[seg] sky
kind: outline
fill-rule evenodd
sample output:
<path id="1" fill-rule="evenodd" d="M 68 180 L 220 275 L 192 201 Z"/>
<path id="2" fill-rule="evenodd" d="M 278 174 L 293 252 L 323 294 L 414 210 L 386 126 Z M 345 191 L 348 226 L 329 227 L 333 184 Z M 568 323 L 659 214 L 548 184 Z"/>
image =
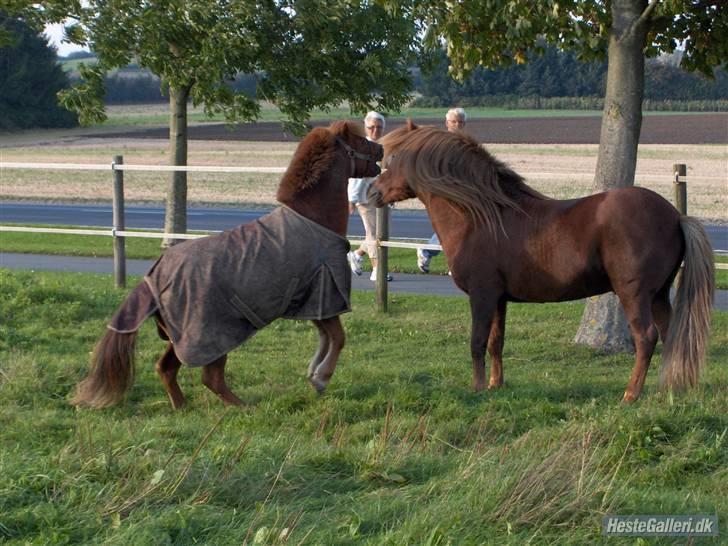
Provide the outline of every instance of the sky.
<path id="1" fill-rule="evenodd" d="M 66 56 L 70 53 L 76 51 L 80 51 L 84 49 L 75 44 L 61 43 L 63 36 L 63 24 L 55 24 L 45 26 L 45 34 L 49 39 L 49 43 L 57 48 L 59 56 Z"/>

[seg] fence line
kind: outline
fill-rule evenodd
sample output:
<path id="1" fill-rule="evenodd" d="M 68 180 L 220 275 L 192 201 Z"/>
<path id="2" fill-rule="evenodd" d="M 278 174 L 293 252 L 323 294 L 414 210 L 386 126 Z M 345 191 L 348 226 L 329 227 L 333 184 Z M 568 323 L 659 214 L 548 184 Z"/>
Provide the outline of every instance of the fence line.
<path id="1" fill-rule="evenodd" d="M 245 167 L 223 166 L 182 166 L 160 165 L 144 165 L 126 164 L 115 162 L 104 164 L 47 163 L 0 162 L 0 169 L 6 168 L 13 169 L 37 169 L 60 170 L 119 171 L 177 172 L 177 171 L 192 172 L 248 173 L 284 173 L 286 169 L 282 167 Z"/>
<path id="2" fill-rule="evenodd" d="M 283 173 L 287 169 L 278 167 L 183 166 L 124 164 L 122 156 L 115 156 L 113 161 L 107 164 L 41 163 L 9 162 L 0 162 L 0 169 L 90 170 L 97 171 L 111 171 L 114 175 L 114 191 L 113 210 L 122 212 L 119 216 L 123 218 L 123 171 L 171 172 L 175 171 L 198 172 L 243 173 Z M 126 237 L 169 239 L 196 239 L 220 232 L 212 231 L 201 233 L 174 233 L 131 231 L 123 229 L 123 220 L 113 227 L 106 229 L 39 228 L 0 225 L 0 231 L 13 232 L 46 233 L 111 236 L 114 240 L 115 272 L 118 287 L 125 285 L 125 254 L 123 242 Z M 424 240 L 391 238 L 388 234 L 388 208 L 383 208 L 377 220 L 377 232 L 385 235 L 378 235 L 376 243 L 382 250 L 379 263 L 383 271 L 377 275 L 377 287 L 380 309 L 386 310 L 386 281 L 379 281 L 385 278 L 388 248 L 395 248 L 443 250 L 440 244 L 431 244 Z M 685 165 L 674 165 L 674 178 L 676 189 L 676 203 L 679 209 L 686 209 L 685 181 L 680 178 L 685 176 L 686 170 Z M 561 173 L 534 172 L 522 174 L 527 177 L 553 176 Z M 716 269 L 728 269 L 728 264 L 715 263 Z M 350 243 L 360 243 L 364 239 L 347 237 Z M 594 176 L 586 173 L 572 173 L 565 176 Z M 380 223 L 387 224 L 382 232 Z M 718 249 L 717 254 L 725 252 Z"/>

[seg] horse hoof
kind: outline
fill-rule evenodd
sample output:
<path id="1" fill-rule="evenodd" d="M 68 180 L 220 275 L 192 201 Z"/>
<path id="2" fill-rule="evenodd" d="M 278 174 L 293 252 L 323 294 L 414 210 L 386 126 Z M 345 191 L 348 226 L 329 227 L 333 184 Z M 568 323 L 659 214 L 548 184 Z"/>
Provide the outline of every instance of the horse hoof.
<path id="1" fill-rule="evenodd" d="M 488 385 L 488 389 L 489 391 L 498 389 L 502 387 L 503 385 L 502 381 L 501 383 L 490 384 Z"/>
<path id="2" fill-rule="evenodd" d="M 319 380 L 314 377 L 309 377 L 309 381 L 312 386 L 316 391 L 318 395 L 322 395 L 325 391 L 327 385 L 323 382 Z"/>
<path id="3" fill-rule="evenodd" d="M 623 404 L 631 404 L 635 402 L 638 398 L 638 396 L 635 396 L 629 393 L 625 392 L 623 396 L 622 403 Z"/>

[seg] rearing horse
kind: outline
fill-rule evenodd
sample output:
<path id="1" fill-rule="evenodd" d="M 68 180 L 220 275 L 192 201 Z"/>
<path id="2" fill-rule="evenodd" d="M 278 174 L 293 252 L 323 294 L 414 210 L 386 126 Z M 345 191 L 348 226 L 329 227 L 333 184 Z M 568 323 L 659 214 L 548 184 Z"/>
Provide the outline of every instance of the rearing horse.
<path id="1" fill-rule="evenodd" d="M 430 127 L 418 127 L 409 122 L 407 126 L 388 133 L 380 142 L 385 147 L 385 172 L 375 181 L 369 196 L 379 206 L 416 196 L 424 204 L 446 255 L 456 285 L 469 295 L 472 319 L 471 346 L 474 390 L 485 389 L 485 350 L 491 354 L 489 390 L 503 385 L 502 357 L 507 302 L 554 302 L 572 300 L 614 291 L 624 307 L 636 348 L 636 363 L 622 400 L 632 402 L 640 396 L 659 334 L 664 344 L 660 383 L 673 391 L 696 385 L 704 362 L 714 290 L 713 253 L 704 229 L 696 219 L 681 215 L 669 202 L 650 190 L 634 187 L 619 189 L 571 200 L 556 200 L 545 197 L 525 184 L 523 178 L 488 153 L 477 141 L 462 133 L 450 133 Z M 673 308 L 669 296 L 670 288 L 684 260 Z"/>
<path id="2" fill-rule="evenodd" d="M 376 162 L 382 159 L 382 146 L 367 140 L 358 126 L 347 122 L 336 122 L 328 129 L 316 128 L 300 143 L 279 186 L 276 199 L 283 205 L 266 216 L 218 235 L 181 243 L 168 249 L 121 305 L 95 349 L 89 374 L 78 386 L 72 404 L 101 408 L 119 402 L 132 383 L 134 366 L 133 360 L 137 330 L 146 318 L 154 316 L 161 337 L 169 341 L 166 351 L 155 366 L 174 408 L 180 408 L 186 401 L 175 378 L 182 363 L 202 367 L 202 382 L 226 404 L 239 405 L 243 403 L 227 386 L 224 374 L 227 354 L 277 317 L 312 320 L 319 331 L 319 347 L 309 364 L 308 379 L 317 391 L 323 392 L 334 371 L 346 338 L 338 315 L 350 310 L 351 275 L 346 255 L 350 245 L 345 237 L 348 221 L 347 187 L 348 177 L 374 177 L 381 172 Z"/>

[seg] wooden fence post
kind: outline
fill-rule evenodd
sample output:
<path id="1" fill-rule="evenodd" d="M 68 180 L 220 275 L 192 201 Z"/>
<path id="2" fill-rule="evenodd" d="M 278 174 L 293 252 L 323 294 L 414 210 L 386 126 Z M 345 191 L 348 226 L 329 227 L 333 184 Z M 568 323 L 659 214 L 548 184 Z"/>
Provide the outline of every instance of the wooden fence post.
<path id="1" fill-rule="evenodd" d="M 388 270 L 388 247 L 379 245 L 379 241 L 388 241 L 389 237 L 389 207 L 385 206 L 376 209 L 376 223 L 377 253 L 378 261 L 376 271 L 376 298 L 377 310 L 380 312 L 387 312 L 388 286 L 387 278 Z"/>
<path id="2" fill-rule="evenodd" d="M 117 288 L 126 288 L 126 283 L 125 242 L 125 238 L 121 236 L 116 235 L 116 231 L 124 231 L 124 199 L 123 176 L 123 170 L 117 170 L 114 166 L 123 164 L 123 156 L 114 156 L 112 164 L 113 176 L 113 201 L 112 205 L 113 215 L 113 234 L 114 266 L 115 284 Z"/>
<path id="3" fill-rule="evenodd" d="M 687 215 L 687 197 L 686 182 L 684 179 L 680 181 L 680 177 L 686 177 L 686 164 L 674 164 L 673 169 L 675 189 L 675 206 L 682 215 Z"/>

